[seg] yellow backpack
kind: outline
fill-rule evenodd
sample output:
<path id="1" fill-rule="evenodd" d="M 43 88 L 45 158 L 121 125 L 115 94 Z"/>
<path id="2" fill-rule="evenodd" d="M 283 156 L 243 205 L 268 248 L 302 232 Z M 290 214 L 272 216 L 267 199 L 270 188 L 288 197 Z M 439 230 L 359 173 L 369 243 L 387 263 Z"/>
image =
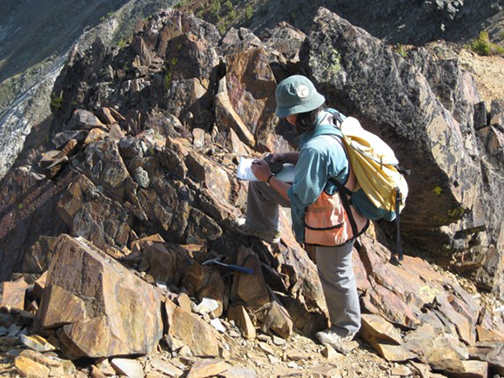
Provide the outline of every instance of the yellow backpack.
<path id="1" fill-rule="evenodd" d="M 403 260 L 400 233 L 400 219 L 399 215 L 405 206 L 406 198 L 408 194 L 408 186 L 403 174 L 409 174 L 409 172 L 401 169 L 393 151 L 387 144 L 376 135 L 364 129 L 358 120 L 352 117 L 343 118 L 340 112 L 330 109 L 331 113 L 336 121 L 336 125 L 343 134 L 342 138 L 351 166 L 356 178 L 357 184 L 352 193 L 346 193 L 352 200 L 353 204 L 364 217 L 372 220 L 385 219 L 389 221 L 395 220 L 397 225 L 397 252 L 399 256 L 399 260 Z M 365 199 L 360 199 L 356 196 L 351 196 L 361 188 L 365 194 Z M 344 188 L 338 187 L 340 191 L 346 192 Z"/>

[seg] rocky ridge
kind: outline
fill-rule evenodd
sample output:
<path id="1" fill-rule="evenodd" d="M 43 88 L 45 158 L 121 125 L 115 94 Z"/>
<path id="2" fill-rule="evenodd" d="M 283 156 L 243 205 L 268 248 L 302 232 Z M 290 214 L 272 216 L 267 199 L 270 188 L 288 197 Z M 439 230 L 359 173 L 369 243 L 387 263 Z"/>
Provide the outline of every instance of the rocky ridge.
<path id="1" fill-rule="evenodd" d="M 488 114 L 473 80 L 455 60 L 442 60 L 422 48 L 412 49 L 403 57 L 361 29 L 325 9 L 320 9 L 308 36 L 285 23 L 268 32 L 263 41 L 247 29 L 231 30 L 221 37 L 215 27 L 191 15 L 168 9 L 139 26 L 130 46 L 120 49 L 109 48 L 99 38 L 88 52 L 71 56 L 52 92 L 62 100 L 50 127 L 34 131 L 33 144 L 1 183 L 6 197 L 0 209 L 1 271 L 1 292 L 3 349 L 12 359 L 17 373 L 29 375 L 36 368 L 40 376 L 119 373 L 138 377 L 158 371 L 173 376 L 254 376 L 295 374 L 304 365 L 313 377 L 352 373 L 341 367 L 358 356 L 369 362 L 374 358 L 360 350 L 351 353 L 348 361 L 325 348 L 326 361 L 296 354 L 283 339 L 310 336 L 327 325 L 325 305 L 313 262 L 294 240 L 286 214 L 282 214 L 282 242 L 273 246 L 237 234 L 232 223 L 245 207 L 246 185 L 234 179 L 237 157 L 288 148 L 291 138 L 273 116 L 275 83 L 293 72 L 309 73 L 333 106 L 358 119 L 393 145 L 401 161 L 415 170 L 409 182 L 412 190 L 403 220 L 409 254 L 429 254 L 473 280 L 467 290 L 420 258 L 407 256 L 401 267 L 388 263 L 393 245 L 387 225 L 380 224 L 361 240 L 361 247 L 353 253 L 365 322 L 358 341 L 363 349 L 367 342 L 384 360 L 409 365 L 403 368 L 378 360 L 367 376 L 439 376 L 439 372 L 452 376 L 504 374 L 504 320 L 498 302 L 489 305 L 477 295 L 475 286 L 502 296 L 502 265 L 499 204 L 490 201 L 489 193 L 500 185 L 502 101 L 494 101 Z M 252 274 L 240 273 L 207 262 L 215 258 L 252 269 Z M 247 349 L 263 354 L 255 363 L 242 361 Z M 154 355 L 158 350 L 162 359 L 122 359 L 117 356 Z M 92 358 L 92 364 L 79 369 L 74 366 L 83 358 Z M 19 343 L 35 351 L 15 349 Z"/>

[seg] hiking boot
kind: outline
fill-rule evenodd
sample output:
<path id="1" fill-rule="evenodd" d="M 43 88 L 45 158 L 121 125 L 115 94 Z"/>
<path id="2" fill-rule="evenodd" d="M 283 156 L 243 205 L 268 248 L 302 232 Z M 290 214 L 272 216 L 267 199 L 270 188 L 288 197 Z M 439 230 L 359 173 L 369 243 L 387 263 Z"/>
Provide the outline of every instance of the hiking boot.
<path id="1" fill-rule="evenodd" d="M 268 230 L 253 228 L 245 224 L 246 220 L 243 218 L 241 218 L 236 221 L 236 230 L 240 233 L 244 235 L 257 237 L 266 242 L 271 243 L 278 243 L 280 240 L 280 231 L 276 230 Z"/>
<path id="2" fill-rule="evenodd" d="M 349 354 L 351 352 L 358 347 L 358 343 L 352 340 L 356 334 L 352 334 L 347 336 L 342 336 L 333 329 L 326 329 L 328 330 L 318 332 L 315 336 L 320 343 L 324 345 L 329 345 L 339 352 L 345 355 Z"/>

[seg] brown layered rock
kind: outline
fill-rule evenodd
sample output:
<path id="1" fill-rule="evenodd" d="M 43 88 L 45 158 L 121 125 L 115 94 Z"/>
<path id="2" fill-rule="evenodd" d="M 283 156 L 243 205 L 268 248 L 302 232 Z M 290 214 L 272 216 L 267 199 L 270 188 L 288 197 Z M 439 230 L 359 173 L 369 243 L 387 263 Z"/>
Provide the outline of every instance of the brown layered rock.
<path id="1" fill-rule="evenodd" d="M 233 110 L 229 110 L 230 115 L 236 114 L 254 136 L 256 141 L 256 149 L 270 151 L 275 150 L 275 139 L 272 132 L 276 123 L 274 112 L 276 106 L 273 95 L 276 87 L 276 82 L 268 62 L 268 55 L 263 48 L 250 48 L 244 51 L 233 53 L 226 56 L 226 93 Z M 242 140 L 246 144 L 251 142 L 249 134 L 245 131 L 240 135 L 239 120 L 229 126 L 235 124 L 234 130 Z M 221 100 L 221 106 L 228 104 L 224 96 Z M 235 115 L 231 118 L 237 119 Z"/>
<path id="2" fill-rule="evenodd" d="M 42 328 L 52 328 L 59 327 L 66 324 L 70 324 L 78 321 L 86 317 L 85 303 L 81 299 L 64 289 L 56 285 L 52 285 L 44 289 L 41 301 L 41 306 L 37 315 L 38 315 Z"/>
<path id="3" fill-rule="evenodd" d="M 156 54 L 166 60 L 164 76 L 164 86 L 165 98 L 163 102 L 168 111 L 192 127 L 207 129 L 213 118 L 212 110 L 213 100 L 211 95 L 216 83 L 216 69 L 219 63 L 219 59 L 215 50 L 219 37 L 218 31 L 215 26 L 193 16 L 176 10 L 169 9 L 164 12 L 155 15 L 144 28 L 144 34 L 142 38 L 149 50 L 155 50 Z"/>
<path id="4" fill-rule="evenodd" d="M 84 175 L 80 175 L 75 181 L 68 186 L 68 190 L 63 194 L 58 204 L 57 209 L 58 213 L 68 226 L 72 235 L 84 237 L 92 242 L 97 246 L 105 250 L 115 256 L 120 253 L 118 249 L 113 249 L 116 244 L 119 248 L 126 245 L 129 239 L 130 227 L 127 219 L 131 219 L 131 212 L 118 202 L 101 193 L 93 182 Z"/>
<path id="5" fill-rule="evenodd" d="M 276 78 L 280 81 L 287 77 L 299 73 L 301 67 L 300 50 L 307 35 L 300 30 L 285 22 L 280 22 L 276 27 L 265 31 L 261 36 L 270 54 L 270 65 L 274 73 Z"/>
<path id="6" fill-rule="evenodd" d="M 168 335 L 178 339 L 189 348 L 194 356 L 207 357 L 216 357 L 219 353 L 219 344 L 216 338 L 212 327 L 198 317 L 190 313 L 185 311 L 168 300 L 164 304 L 166 310 L 168 329 Z"/>
<path id="7" fill-rule="evenodd" d="M 9 309 L 13 309 L 24 310 L 25 306 L 25 296 L 28 285 L 23 278 L 17 281 L 13 282 L 8 282 L 8 281 L 0 283 L 0 308 L 5 307 Z"/>
<path id="8" fill-rule="evenodd" d="M 254 326 L 244 306 L 238 305 L 239 306 L 230 307 L 227 314 L 229 320 L 233 320 L 240 329 L 241 329 L 243 337 L 250 339 L 256 339 L 256 331 Z"/>
<path id="9" fill-rule="evenodd" d="M 24 259 L 22 267 L 22 271 L 32 273 L 41 273 L 47 270 L 49 266 L 51 258 L 54 253 L 54 244 L 57 238 L 56 237 L 40 236 L 40 238 L 33 244 L 28 252 L 24 255 Z"/>
<path id="10" fill-rule="evenodd" d="M 69 297 L 69 293 L 78 299 L 70 300 L 75 304 L 68 312 L 68 319 L 63 319 L 59 313 L 58 324 L 68 323 L 57 332 L 67 353 L 74 356 L 103 357 L 116 355 L 145 354 L 152 352 L 162 335 L 161 302 L 160 295 L 149 285 L 135 276 L 114 260 L 82 239 L 74 239 L 67 235 L 61 235 L 56 244 L 56 252 L 49 270 L 46 290 L 50 290 L 55 294 L 45 295 L 41 307 L 49 309 L 64 308 L 68 303 L 55 302 Z M 74 309 L 79 309 L 83 301 L 86 316 L 76 317 Z M 41 314 L 43 324 L 47 319 L 49 310 Z M 55 290 L 54 286 L 64 290 Z"/>
<path id="11" fill-rule="evenodd" d="M 293 330 L 293 323 L 288 312 L 285 308 L 269 289 L 265 281 L 261 268 L 259 259 L 253 251 L 242 246 L 238 252 L 237 265 L 253 269 L 254 274 L 248 274 L 235 272 L 231 294 L 231 299 L 237 301 L 243 301 L 262 324 L 263 331 L 270 329 L 285 338 L 289 337 Z"/>
<path id="12" fill-rule="evenodd" d="M 107 131 L 107 128 L 95 115 L 88 111 L 80 109 L 78 109 L 73 112 L 72 117 L 67 125 L 67 129 L 80 130 L 85 130 L 89 131 L 95 128 L 100 128 Z"/>
<path id="13" fill-rule="evenodd" d="M 155 280 L 163 282 L 167 285 L 179 285 L 183 277 L 187 268 L 190 264 L 190 257 L 186 250 L 177 245 L 166 245 L 158 243 L 147 244 L 143 243 L 142 253 L 148 261 L 149 267 L 149 272 Z"/>
<path id="14" fill-rule="evenodd" d="M 10 170 L 2 181 L 2 201 L 0 201 L 0 261 L 0 282 L 8 280 L 12 273 L 21 271 L 25 254 L 29 252 L 32 245 L 43 235 L 58 235 L 67 230 L 67 226 L 55 213 L 56 205 L 62 192 L 72 180 L 73 173 L 65 174 L 54 182 L 26 167 L 19 167 Z"/>

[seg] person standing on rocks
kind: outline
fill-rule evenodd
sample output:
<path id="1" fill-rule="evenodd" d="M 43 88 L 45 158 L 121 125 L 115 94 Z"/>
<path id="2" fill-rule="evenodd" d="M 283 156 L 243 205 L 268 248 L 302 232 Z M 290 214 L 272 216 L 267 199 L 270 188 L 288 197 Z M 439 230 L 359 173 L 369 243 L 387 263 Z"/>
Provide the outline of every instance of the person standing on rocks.
<path id="1" fill-rule="evenodd" d="M 358 229 L 352 228 L 342 202 L 337 185 L 334 180 L 352 190 L 356 182 L 341 141 L 339 128 L 335 127 L 337 118 L 345 118 L 340 112 L 326 108 L 324 96 L 318 93 L 312 82 L 304 76 L 293 75 L 280 82 L 276 90 L 276 115 L 290 123 L 296 130 L 301 148 L 299 152 L 276 153 L 271 157 L 271 163 L 295 163 L 295 176 L 292 185 L 277 179 L 265 160 L 257 160 L 252 165 L 252 171 L 258 180 L 249 182 L 246 218 L 239 221 L 237 229 L 240 233 L 258 237 L 272 244 L 280 240 L 279 219 L 279 206 L 290 207 L 294 233 L 298 242 L 315 246 L 318 273 L 323 287 L 332 327 L 317 333 L 316 337 L 322 344 L 329 344 L 342 353 L 348 352 L 348 345 L 360 328 L 361 322 L 359 299 L 352 264 L 352 250 L 355 238 L 364 231 L 367 221 L 354 212 Z M 307 222 L 316 226 L 307 227 Z"/>

